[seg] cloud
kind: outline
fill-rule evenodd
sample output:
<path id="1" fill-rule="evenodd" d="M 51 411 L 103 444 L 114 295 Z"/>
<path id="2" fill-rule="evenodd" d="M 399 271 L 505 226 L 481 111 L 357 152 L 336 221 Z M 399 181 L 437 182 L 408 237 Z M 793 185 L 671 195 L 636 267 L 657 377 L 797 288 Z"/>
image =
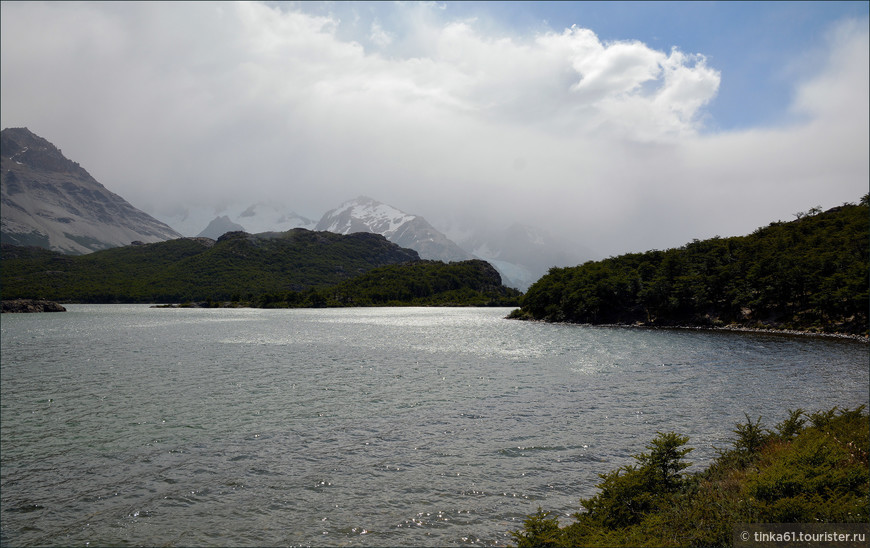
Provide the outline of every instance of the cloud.
<path id="1" fill-rule="evenodd" d="M 381 47 L 389 46 L 392 42 L 393 38 L 391 34 L 385 31 L 377 21 L 372 21 L 370 39 L 374 43 Z"/>
<path id="2" fill-rule="evenodd" d="M 713 134 L 705 131 L 705 107 L 715 100 L 722 76 L 701 53 L 683 52 L 677 45 L 664 52 L 637 41 L 602 42 L 593 30 L 576 27 L 523 35 L 491 28 L 479 19 L 450 19 L 449 9 L 429 4 L 391 5 L 391 13 L 356 19 L 257 3 L 13 3 L 2 4 L 2 126 L 26 126 L 58 145 L 114 192 L 157 215 L 181 204 L 211 205 L 269 200 L 314 217 L 343 201 L 363 193 L 435 221 L 465 213 L 481 221 L 505 226 L 518 219 L 565 233 L 604 254 L 681 244 L 693 237 L 745 233 L 781 213 L 806 209 L 823 201 L 820 195 L 855 200 L 867 188 L 867 24 L 845 24 L 831 32 L 824 69 L 796 88 L 792 126 Z"/>

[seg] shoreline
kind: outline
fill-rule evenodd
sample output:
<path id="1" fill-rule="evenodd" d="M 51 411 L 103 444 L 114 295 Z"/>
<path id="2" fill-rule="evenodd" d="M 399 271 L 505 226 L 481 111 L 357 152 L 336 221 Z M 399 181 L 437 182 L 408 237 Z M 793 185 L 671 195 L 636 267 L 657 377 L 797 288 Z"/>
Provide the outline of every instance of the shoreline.
<path id="1" fill-rule="evenodd" d="M 36 313 L 65 312 L 66 308 L 56 302 L 43 299 L 11 299 L 7 300 L 2 300 L 2 313 Z"/>
<path id="2" fill-rule="evenodd" d="M 659 326 L 639 325 L 636 327 L 642 327 L 654 329 L 675 329 L 721 331 L 753 333 L 772 334 L 794 336 L 809 336 L 853 340 L 866 343 L 870 341 L 870 336 L 835 332 L 824 332 L 797 330 L 791 329 L 762 328 L 735 326 Z"/>
<path id="3" fill-rule="evenodd" d="M 653 325 L 641 323 L 623 324 L 618 323 L 600 324 L 565 322 L 556 322 L 526 318 L 506 316 L 506 319 L 562 325 L 579 325 L 591 327 L 656 329 L 665 330 L 669 329 L 674 330 L 719 331 L 745 333 L 755 333 L 794 336 L 806 336 L 848 340 L 865 343 L 870 343 L 870 336 L 838 332 L 824 332 L 768 327 L 767 328 L 733 325 L 720 326 L 702 325 Z"/>

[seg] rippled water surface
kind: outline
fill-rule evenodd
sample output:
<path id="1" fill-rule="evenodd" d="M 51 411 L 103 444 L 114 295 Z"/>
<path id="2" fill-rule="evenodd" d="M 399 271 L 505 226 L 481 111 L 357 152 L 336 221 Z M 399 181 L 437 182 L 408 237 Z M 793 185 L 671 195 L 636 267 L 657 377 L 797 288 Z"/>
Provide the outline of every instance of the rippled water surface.
<path id="1" fill-rule="evenodd" d="M 854 407 L 868 402 L 868 346 L 859 342 L 775 335 L 551 325 L 503 320 L 508 309 L 438 309 L 256 310 L 151 309 L 146 306 L 72 305 L 62 314 L 2 315 L 2 441 L 2 540 L 4 545 L 403 545 L 508 544 L 508 533 L 540 505 L 566 515 L 579 510 L 578 498 L 594 494 L 597 475 L 629 462 L 659 430 L 688 434 L 696 470 L 715 456 L 714 447 L 727 447 L 735 423 L 761 414 L 768 427 L 785 418 L 787 408 Z"/>

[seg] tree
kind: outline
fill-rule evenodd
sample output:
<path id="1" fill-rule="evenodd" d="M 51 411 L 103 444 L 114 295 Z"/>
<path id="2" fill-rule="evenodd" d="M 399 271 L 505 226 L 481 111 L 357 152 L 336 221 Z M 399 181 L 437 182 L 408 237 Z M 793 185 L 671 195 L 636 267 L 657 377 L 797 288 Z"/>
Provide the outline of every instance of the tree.
<path id="1" fill-rule="evenodd" d="M 557 546 L 561 533 L 557 518 L 549 516 L 553 513 L 548 511 L 543 511 L 541 507 L 538 507 L 537 513 L 530 516 L 524 520 L 524 529 L 512 531 L 510 533 L 517 543 L 518 548 L 533 548 Z"/>
<path id="2" fill-rule="evenodd" d="M 646 448 L 650 451 L 633 456 L 639 462 L 641 470 L 645 470 L 648 476 L 651 488 L 657 491 L 673 492 L 682 485 L 682 471 L 693 463 L 683 461 L 684 457 L 694 449 L 692 448 L 681 449 L 688 441 L 688 437 L 677 434 L 673 432 L 665 433 L 658 432 L 658 434 Z"/>
<path id="3" fill-rule="evenodd" d="M 611 529 L 632 525 L 641 522 L 643 516 L 654 509 L 671 494 L 677 491 L 683 484 L 682 471 L 692 464 L 682 461 L 693 448 L 680 448 L 687 443 L 689 438 L 672 432 L 666 433 L 658 432 L 656 438 L 646 447 L 650 452 L 634 455 L 638 466 L 624 466 L 612 472 L 598 475 L 604 480 L 598 485 L 601 493 L 589 499 L 582 499 L 581 504 L 587 511 L 586 515 L 606 528 Z"/>

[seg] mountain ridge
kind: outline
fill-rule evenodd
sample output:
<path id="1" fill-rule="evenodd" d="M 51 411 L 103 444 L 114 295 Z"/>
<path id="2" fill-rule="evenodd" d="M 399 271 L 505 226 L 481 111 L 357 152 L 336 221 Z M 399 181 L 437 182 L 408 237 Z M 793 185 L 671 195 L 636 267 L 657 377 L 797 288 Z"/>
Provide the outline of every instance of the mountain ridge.
<path id="1" fill-rule="evenodd" d="M 26 128 L 7 128 L 0 132 L 0 198 L 3 208 L 0 224 L 0 242 L 22 245 L 34 245 L 69 253 L 84 253 L 128 244 L 134 241 L 155 242 L 181 237 L 174 229 L 135 207 L 94 179 L 83 167 L 63 155 L 61 149 Z"/>
<path id="2" fill-rule="evenodd" d="M 539 230 L 515 223 L 505 230 L 477 230 L 460 241 L 437 228 L 420 215 L 410 214 L 366 196 L 346 201 L 324 214 L 315 222 L 272 200 L 233 206 L 177 205 L 159 220 L 137 209 L 99 183 L 79 164 L 65 157 L 59 148 L 26 128 L 7 128 L 2 131 L 2 228 L 0 242 L 18 245 L 34 245 L 66 253 L 77 254 L 126 245 L 136 241 L 148 243 L 187 236 L 218 238 L 227 231 L 245 231 L 250 233 L 281 232 L 298 227 L 344 234 L 366 232 L 382 234 L 402 247 L 416 250 L 422 258 L 450 262 L 481 258 L 498 270 L 506 285 L 525 290 L 552 265 L 575 264 L 566 254 L 556 253 L 552 240 L 539 237 Z"/>
<path id="3" fill-rule="evenodd" d="M 406 213 L 394 207 L 365 196 L 360 196 L 343 203 L 338 207 L 325 213 L 315 227 L 315 230 L 321 230 L 343 234 L 358 232 L 370 232 L 384 235 L 387 239 L 403 247 L 416 250 L 423 259 L 441 260 L 446 262 L 468 260 L 475 257 L 463 249 L 436 229 L 421 216 Z"/>

